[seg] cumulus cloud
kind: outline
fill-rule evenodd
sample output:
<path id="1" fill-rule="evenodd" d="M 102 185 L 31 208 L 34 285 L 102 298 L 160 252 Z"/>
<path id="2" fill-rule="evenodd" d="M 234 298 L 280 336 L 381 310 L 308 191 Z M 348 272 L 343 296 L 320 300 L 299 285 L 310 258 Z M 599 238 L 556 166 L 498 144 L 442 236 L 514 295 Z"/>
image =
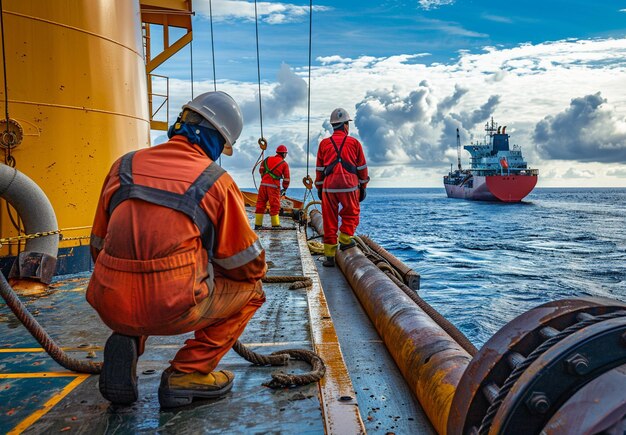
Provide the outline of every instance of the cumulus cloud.
<path id="1" fill-rule="evenodd" d="M 590 171 L 582 169 L 569 168 L 563 175 L 562 177 L 564 178 L 575 179 L 590 179 L 595 177 L 594 173 Z"/>
<path id="2" fill-rule="evenodd" d="M 452 95 L 439 99 L 427 81 L 422 81 L 417 88 L 405 94 L 396 89 L 382 89 L 368 92 L 363 100 L 356 105 L 357 109 L 355 123 L 368 157 L 373 164 L 398 163 L 423 166 L 447 162 L 446 151 L 455 144 L 455 129 L 471 130 L 479 123 L 486 121 L 492 114 L 499 101 L 499 96 L 491 96 L 479 109 L 468 111 L 459 110 L 457 106 L 467 90 L 457 85 Z"/>
<path id="3" fill-rule="evenodd" d="M 444 5 L 450 5 L 454 3 L 454 0 L 419 0 L 418 2 L 422 9 L 428 10 L 437 8 Z"/>
<path id="4" fill-rule="evenodd" d="M 626 169 L 615 169 L 607 171 L 607 175 L 609 176 L 621 178 L 626 178 Z"/>
<path id="5" fill-rule="evenodd" d="M 572 99 L 568 108 L 557 114 L 544 117 L 535 127 L 534 138 L 540 155 L 546 158 L 587 162 L 626 162 L 626 122 L 622 119 L 617 119 L 613 112 L 604 106 L 607 101 L 598 93 Z"/>
<path id="6" fill-rule="evenodd" d="M 294 73 L 287 64 L 282 64 L 277 76 L 278 81 L 268 94 L 261 94 L 262 101 L 263 119 L 277 119 L 289 115 L 298 107 L 306 104 L 308 87 L 306 81 Z M 249 100 L 241 104 L 242 112 L 246 123 L 258 121 L 259 117 L 259 109 L 258 92 L 255 100 Z"/>
<path id="7" fill-rule="evenodd" d="M 212 12 L 209 7 L 209 2 L 195 2 L 194 6 L 197 12 L 205 17 L 209 17 L 211 12 L 215 21 L 225 21 L 236 20 L 255 21 L 255 9 L 254 2 L 243 1 L 239 0 L 212 0 Z M 309 6 L 303 6 L 286 3 L 262 2 L 257 2 L 257 15 L 261 21 L 271 24 L 279 24 L 302 21 L 308 19 L 309 11 Z M 313 6 L 313 12 L 324 12 L 333 9 L 325 6 Z"/>

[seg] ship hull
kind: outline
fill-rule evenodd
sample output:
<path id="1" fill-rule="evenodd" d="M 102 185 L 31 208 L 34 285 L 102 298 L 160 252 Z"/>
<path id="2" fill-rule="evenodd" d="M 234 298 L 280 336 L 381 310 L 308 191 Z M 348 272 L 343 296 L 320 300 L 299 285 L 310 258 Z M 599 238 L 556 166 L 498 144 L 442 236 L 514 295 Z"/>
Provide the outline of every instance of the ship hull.
<path id="1" fill-rule="evenodd" d="M 519 202 L 531 192 L 537 183 L 537 175 L 496 175 L 494 176 L 474 176 L 469 180 L 459 185 L 449 184 L 445 184 L 447 196 L 451 198 L 457 198 L 471 200 L 513 202 Z"/>

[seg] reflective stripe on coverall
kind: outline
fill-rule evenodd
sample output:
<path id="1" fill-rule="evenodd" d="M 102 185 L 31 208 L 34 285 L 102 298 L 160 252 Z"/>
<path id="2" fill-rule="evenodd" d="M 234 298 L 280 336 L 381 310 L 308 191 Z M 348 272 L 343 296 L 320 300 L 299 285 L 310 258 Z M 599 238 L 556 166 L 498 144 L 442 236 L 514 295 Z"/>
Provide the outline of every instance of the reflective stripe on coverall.
<path id="1" fill-rule="evenodd" d="M 255 213 L 260 214 L 264 214 L 266 210 L 266 205 L 269 200 L 270 207 L 270 216 L 275 216 L 279 214 L 280 210 L 280 181 L 282 177 L 282 189 L 288 189 L 290 182 L 290 175 L 289 166 L 282 156 L 278 155 L 266 158 L 260 166 L 259 171 L 262 177 L 257 198 Z"/>
<path id="2" fill-rule="evenodd" d="M 340 231 L 349 236 L 353 236 L 358 225 L 360 209 L 359 200 L 359 187 L 365 188 L 369 180 L 367 165 L 360 142 L 341 130 L 336 130 L 331 137 L 322 140 L 317 153 L 316 178 L 315 184 L 317 189 L 323 188 L 322 203 L 322 211 L 324 227 L 324 244 L 336 248 L 337 240 L 338 219 L 340 215 L 342 219 Z M 328 251 L 334 255 L 334 248 Z"/>
<path id="3" fill-rule="evenodd" d="M 87 291 L 87 299 L 110 329 L 122 334 L 140 337 L 140 352 L 148 335 L 175 335 L 195 331 L 195 338 L 187 340 L 170 363 L 177 371 L 210 373 L 242 333 L 248 321 L 265 300 L 260 280 L 265 275 L 265 253 L 255 233 L 250 229 L 241 193 L 230 176 L 210 160 L 198 146 L 191 144 L 184 136 L 174 136 L 168 143 L 137 151 L 132 157 L 130 174 L 125 172 L 121 159 L 114 163 L 105 180 L 92 229 L 92 254 L 95 266 Z M 141 186 L 131 193 L 130 185 Z M 169 206 L 161 205 L 175 200 Z"/>

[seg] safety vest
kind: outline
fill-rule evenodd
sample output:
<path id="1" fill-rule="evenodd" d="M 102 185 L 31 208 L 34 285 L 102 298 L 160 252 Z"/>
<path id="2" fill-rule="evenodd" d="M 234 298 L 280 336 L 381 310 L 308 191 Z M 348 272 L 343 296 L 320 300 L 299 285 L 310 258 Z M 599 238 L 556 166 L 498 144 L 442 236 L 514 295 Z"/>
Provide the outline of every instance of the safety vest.
<path id="1" fill-rule="evenodd" d="M 330 175 L 333 171 L 337 164 L 341 163 L 344 169 L 348 172 L 357 175 L 357 167 L 344 160 L 341 156 L 344 146 L 349 135 L 345 135 L 343 140 L 340 146 L 338 148 L 332 137 L 329 138 L 332 144 L 337 155 L 335 160 L 333 161 L 324 168 L 324 176 Z"/>
<path id="2" fill-rule="evenodd" d="M 268 156 L 263 162 L 264 167 L 265 171 L 263 175 L 271 175 L 269 176 L 276 180 L 279 180 L 283 177 L 280 175 L 274 174 L 274 170 L 278 169 L 281 165 L 285 163 L 285 160 L 281 160 L 277 165 L 270 169 L 267 162 L 268 162 L 269 158 Z"/>
<path id="3" fill-rule="evenodd" d="M 189 187 L 184 194 L 180 194 L 156 188 L 136 184 L 133 182 L 132 165 L 135 150 L 122 157 L 119 168 L 120 188 L 112 195 L 108 210 L 109 217 L 118 205 L 128 199 L 138 199 L 182 212 L 190 218 L 199 229 L 203 247 L 207 251 L 209 260 L 213 258 L 213 252 L 215 236 L 215 226 L 200 204 L 207 193 L 215 183 L 226 171 L 212 161 Z"/>

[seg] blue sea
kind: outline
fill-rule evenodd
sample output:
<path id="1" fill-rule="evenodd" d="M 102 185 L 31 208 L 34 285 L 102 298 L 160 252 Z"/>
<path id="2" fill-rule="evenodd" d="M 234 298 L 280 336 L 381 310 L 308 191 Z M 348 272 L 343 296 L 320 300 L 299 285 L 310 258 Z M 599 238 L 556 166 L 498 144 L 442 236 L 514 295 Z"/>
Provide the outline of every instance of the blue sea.
<path id="1" fill-rule="evenodd" d="M 421 296 L 460 329 L 478 347 L 509 321 L 533 307 L 557 299 L 594 296 L 626 300 L 626 189 L 609 189 L 537 188 L 519 204 L 478 202 L 447 198 L 443 188 L 423 189 L 372 189 L 362 204 L 361 221 L 357 233 L 366 234 L 408 265 L 421 274 Z"/>

